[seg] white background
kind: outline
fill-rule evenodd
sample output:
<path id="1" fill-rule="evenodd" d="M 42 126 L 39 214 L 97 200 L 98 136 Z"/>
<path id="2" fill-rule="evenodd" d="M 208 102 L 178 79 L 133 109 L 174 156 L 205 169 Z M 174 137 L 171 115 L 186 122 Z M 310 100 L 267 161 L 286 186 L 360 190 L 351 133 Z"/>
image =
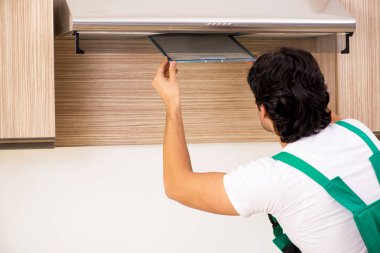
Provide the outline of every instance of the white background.
<path id="1" fill-rule="evenodd" d="M 126 146 L 104 147 L 58 148 L 54 150 L 12 150 L 0 151 L 0 253 L 98 253 L 103 252 L 122 253 L 150 253 L 154 252 L 177 253 L 234 253 L 279 252 L 271 242 L 273 238 L 270 225 L 265 214 L 260 214 L 249 218 L 221 216 L 190 209 L 166 198 L 163 188 L 162 177 L 162 145 L 153 146 Z M 237 143 L 233 144 L 199 144 L 189 145 L 194 171 L 222 171 L 227 172 L 246 162 L 265 156 L 273 155 L 281 149 L 277 143 Z"/>

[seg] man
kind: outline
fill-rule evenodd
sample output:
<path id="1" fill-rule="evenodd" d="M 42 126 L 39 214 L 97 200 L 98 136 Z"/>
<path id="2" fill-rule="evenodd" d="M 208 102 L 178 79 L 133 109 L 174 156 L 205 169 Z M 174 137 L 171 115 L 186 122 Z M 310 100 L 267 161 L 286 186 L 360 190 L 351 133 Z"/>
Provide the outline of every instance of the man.
<path id="1" fill-rule="evenodd" d="M 241 166 L 229 174 L 219 173 L 193 173 L 186 142 L 181 112 L 180 85 L 176 79 L 176 64 L 165 59 L 159 68 L 152 84 L 166 104 L 167 115 L 163 149 L 164 155 L 164 186 L 168 197 L 190 207 L 218 214 L 250 216 L 255 213 L 269 213 L 275 216 L 290 239 L 302 252 L 343 252 L 368 252 L 352 217 L 352 213 L 331 197 L 323 188 L 302 172 L 283 162 L 267 157 Z M 283 150 L 296 156 L 314 167 L 329 179 L 339 176 L 367 205 L 380 199 L 380 188 L 374 171 L 368 159 L 371 155 L 371 151 L 363 141 L 347 129 L 339 125 L 337 121 L 349 123 L 364 132 L 379 150 L 380 143 L 368 128 L 359 121 L 351 119 L 343 120 L 328 110 L 329 96 L 323 76 L 316 61 L 311 54 L 303 50 L 288 48 L 282 48 L 277 51 L 261 55 L 251 67 L 247 79 L 255 97 L 259 115 L 263 128 L 277 135 Z"/>

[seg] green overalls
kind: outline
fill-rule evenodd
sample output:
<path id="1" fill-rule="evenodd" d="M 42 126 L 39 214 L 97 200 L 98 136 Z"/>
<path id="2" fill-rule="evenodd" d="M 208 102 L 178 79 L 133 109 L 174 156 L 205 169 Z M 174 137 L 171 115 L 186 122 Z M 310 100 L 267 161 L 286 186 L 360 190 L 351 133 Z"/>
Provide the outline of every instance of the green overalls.
<path id="1" fill-rule="evenodd" d="M 339 176 L 330 180 L 312 166 L 301 159 L 287 152 L 281 152 L 273 157 L 273 159 L 281 161 L 297 169 L 305 174 L 325 189 L 329 195 L 352 213 L 354 220 L 364 242 L 369 253 L 380 253 L 380 199 L 368 205 L 365 204 L 344 182 Z M 380 151 L 371 139 L 360 129 L 344 121 L 338 121 L 336 124 L 345 128 L 352 132 L 362 139 L 368 146 L 371 150 L 373 154 L 369 159 L 375 171 L 376 176 L 380 185 Z M 284 232 L 275 218 L 269 214 L 269 217 L 272 224 L 275 237 L 273 241 L 276 246 L 283 252 L 288 253 L 294 253 L 301 252 L 290 240 Z"/>

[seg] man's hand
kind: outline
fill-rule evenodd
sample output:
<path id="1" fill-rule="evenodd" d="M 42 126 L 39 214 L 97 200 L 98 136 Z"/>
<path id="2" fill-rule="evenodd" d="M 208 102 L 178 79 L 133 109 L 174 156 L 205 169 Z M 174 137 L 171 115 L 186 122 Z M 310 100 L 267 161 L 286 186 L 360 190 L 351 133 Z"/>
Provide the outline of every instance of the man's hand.
<path id="1" fill-rule="evenodd" d="M 176 79 L 176 75 L 177 71 L 176 64 L 173 60 L 170 64 L 166 56 L 164 60 L 158 69 L 154 78 L 152 82 L 152 85 L 157 91 L 163 100 L 168 110 L 175 109 L 180 107 L 180 86 Z"/>

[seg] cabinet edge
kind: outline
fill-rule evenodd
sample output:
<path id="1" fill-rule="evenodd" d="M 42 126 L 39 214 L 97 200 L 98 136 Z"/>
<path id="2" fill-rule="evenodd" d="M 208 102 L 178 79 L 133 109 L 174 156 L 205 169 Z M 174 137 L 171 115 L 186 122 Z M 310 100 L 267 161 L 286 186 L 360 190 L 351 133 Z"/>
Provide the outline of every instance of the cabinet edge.
<path id="1" fill-rule="evenodd" d="M 380 140 L 380 130 L 378 131 L 373 131 L 373 132 L 378 139 Z"/>
<path id="2" fill-rule="evenodd" d="M 7 139 L 0 139 L 0 150 L 22 149 L 54 149 L 55 147 L 55 138 L 35 138 L 19 139 L 9 138 Z"/>

